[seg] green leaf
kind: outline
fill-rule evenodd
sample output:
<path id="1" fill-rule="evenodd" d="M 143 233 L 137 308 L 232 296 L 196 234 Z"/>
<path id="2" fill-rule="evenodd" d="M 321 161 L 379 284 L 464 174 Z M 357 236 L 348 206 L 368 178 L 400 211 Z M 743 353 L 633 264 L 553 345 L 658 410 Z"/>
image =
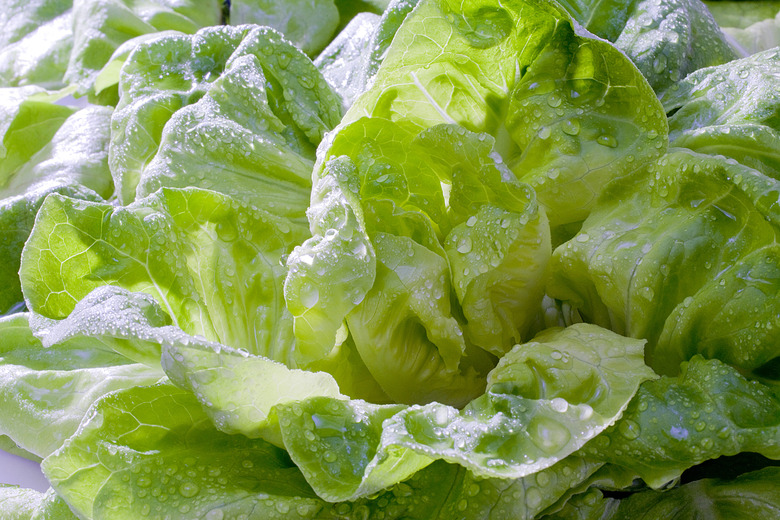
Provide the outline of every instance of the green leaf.
<path id="1" fill-rule="evenodd" d="M 658 520 L 672 518 L 688 518 L 721 520 L 748 520 L 758 518 L 772 518 L 780 514 L 780 499 L 778 499 L 780 469 L 771 467 L 744 474 L 732 480 L 708 479 L 698 480 L 668 491 L 648 491 L 632 495 L 620 501 L 617 509 L 609 507 L 611 514 L 602 518 L 606 520 L 612 518 L 630 518 L 640 520 Z"/>
<path id="2" fill-rule="evenodd" d="M 661 96 L 665 109 L 670 115 L 670 141 L 673 146 L 689 148 L 698 152 L 729 157 L 774 178 L 780 178 L 780 118 L 778 114 L 780 107 L 776 88 L 777 76 L 780 72 L 780 50 L 774 49 L 721 66 L 704 69 L 693 73 Z"/>
<path id="3" fill-rule="evenodd" d="M 72 313 L 77 303 L 94 289 L 106 285 L 115 285 L 133 292 L 146 292 L 156 299 L 175 325 L 189 333 L 276 359 L 292 362 L 292 322 L 282 300 L 282 284 L 285 271 L 279 259 L 305 236 L 305 230 L 269 213 L 243 205 L 231 198 L 211 191 L 164 189 L 125 208 L 85 202 L 55 195 L 49 197 L 40 210 L 36 225 L 24 250 L 21 272 L 22 284 L 30 310 L 52 319 L 64 319 Z"/>
<path id="4" fill-rule="evenodd" d="M 656 92 L 661 93 L 695 70 L 705 67 L 726 63 L 738 57 L 704 3 L 698 0 L 633 0 L 628 2 L 581 0 L 563 0 L 562 4 L 586 29 L 612 42 L 632 60 Z"/>
<path id="5" fill-rule="evenodd" d="M 123 67 L 120 101 L 112 121 L 111 165 L 121 202 L 126 203 L 152 193 L 163 186 L 176 187 L 198 186 L 222 192 L 277 214 L 302 219 L 308 203 L 314 152 L 325 132 L 335 126 L 341 115 L 339 99 L 306 56 L 271 29 L 250 26 L 232 27 L 221 26 L 202 30 L 192 36 L 168 35 L 139 45 Z"/>
<path id="6" fill-rule="evenodd" d="M 582 31 L 563 10 L 550 3 L 536 1 L 488 2 L 423 1 L 406 19 L 395 36 L 372 87 L 353 106 L 344 119 L 345 124 L 367 115 L 395 120 L 406 118 L 425 128 L 442 123 L 457 123 L 474 132 L 485 132 L 497 138 L 497 150 L 521 181 L 529 183 L 537 192 L 539 201 L 546 207 L 553 227 L 583 220 L 603 188 L 613 177 L 626 175 L 664 151 L 666 123 L 654 94 L 638 71 L 617 48 Z"/>
<path id="7" fill-rule="evenodd" d="M 16 89 L 4 89 L 8 95 L 2 107 L 2 143 L 0 154 L 7 152 L 0 165 L 0 256 L 4 260 L 0 269 L 0 312 L 5 312 L 23 300 L 18 273 L 22 248 L 30 233 L 38 210 L 48 193 L 58 193 L 81 199 L 98 201 L 111 196 L 113 189 L 108 163 L 108 140 L 111 109 L 91 106 L 73 113 L 73 109 L 53 104 L 37 87 L 24 87 Z"/>
<path id="8" fill-rule="evenodd" d="M 409 404 L 435 400 L 460 407 L 484 391 L 484 377 L 496 362 L 491 354 L 502 354 L 527 337 L 542 298 L 542 285 L 549 255 L 549 228 L 531 189 L 517 180 L 496 155 L 492 136 L 476 134 L 454 125 L 440 125 L 423 130 L 409 121 L 392 122 L 378 118 L 363 118 L 340 129 L 321 157 L 322 168 L 315 171 L 315 185 L 309 214 L 313 236 L 288 258 L 289 273 L 285 285 L 285 299 L 296 320 L 297 351 L 322 358 L 343 340 L 345 319 L 356 349 L 372 376 L 392 400 Z M 489 228 L 490 240 L 480 234 Z M 386 317 L 381 323 L 374 318 L 380 314 Z"/>
<path id="9" fill-rule="evenodd" d="M 110 62 L 115 50 L 127 41 L 137 37 L 161 31 L 174 30 L 186 33 L 193 33 L 202 27 L 219 24 L 221 9 L 219 0 L 209 0 L 197 2 L 192 0 L 154 0 L 141 4 L 128 0 L 86 0 L 75 3 L 73 13 L 73 47 L 65 76 L 66 84 L 78 86 L 79 91 L 82 95 L 93 91 L 95 81 L 106 64 Z"/>
<path id="10" fill-rule="evenodd" d="M 28 85 L 37 85 L 50 89 L 56 89 L 64 87 L 63 77 L 67 66 L 72 46 L 72 12 L 73 0 L 7 0 L 2 3 L 3 17 L 3 30 L 0 36 L 0 86 L 5 87 Z"/>
<path id="11" fill-rule="evenodd" d="M 45 457 L 60 447 L 65 440 L 74 433 L 91 405 L 102 396 L 119 389 L 154 383 L 163 376 L 161 370 L 131 363 L 128 359 L 114 353 L 95 349 L 87 342 L 76 339 L 48 348 L 32 335 L 26 313 L 0 319 L 0 423 L 0 433 L 9 436 L 19 447 L 41 457 Z"/>
<path id="12" fill-rule="evenodd" d="M 647 358 L 651 367 L 661 370 L 662 356 L 655 356 L 654 350 L 671 314 L 691 297 L 701 305 L 698 295 L 709 283 L 729 283 L 727 269 L 742 265 L 736 272 L 744 272 L 753 261 L 747 256 L 775 242 L 778 217 L 775 207 L 777 182 L 735 162 L 683 150 L 677 150 L 660 159 L 635 180 L 613 185 L 586 222 L 578 235 L 554 251 L 548 295 L 569 303 L 585 321 L 597 323 L 632 337 L 648 339 Z M 717 333 L 736 333 L 747 326 L 753 327 L 757 316 L 747 317 L 755 306 L 743 297 L 738 304 L 747 306 L 738 321 L 729 321 L 735 328 Z M 760 293 L 762 282 L 746 280 L 747 284 Z M 737 355 L 750 356 L 753 346 Z M 667 327 L 675 326 L 671 319 Z"/>
<path id="13" fill-rule="evenodd" d="M 280 32 L 297 47 L 310 56 L 315 55 L 329 43 L 340 21 L 339 12 L 333 0 L 288 0 L 284 2 L 279 2 L 271 0 L 231 0 L 230 5 L 230 21 L 231 25 L 252 24 L 268 26 Z"/>
<path id="14" fill-rule="evenodd" d="M 658 488 L 679 477 L 684 470 L 706 460 L 742 452 L 755 452 L 775 460 L 780 459 L 780 449 L 776 441 L 780 432 L 780 401 L 770 388 L 754 381 L 748 381 L 733 368 L 716 360 L 706 360 L 698 355 L 682 366 L 679 377 L 663 377 L 657 380 L 643 383 L 621 418 L 615 425 L 585 446 L 581 455 L 630 468 L 652 487 Z"/>
<path id="15" fill-rule="evenodd" d="M 0 513 L 5 520 L 73 520 L 77 519 L 66 503 L 51 489 L 44 493 L 30 489 L 26 489 L 0 484 Z"/>
<path id="16" fill-rule="evenodd" d="M 529 476 L 552 466 L 574 452 L 617 420 L 641 381 L 655 377 L 642 361 L 642 342 L 625 338 L 591 325 L 579 325 L 563 330 L 550 330 L 535 341 L 518 346 L 505 356 L 489 376 L 487 393 L 471 402 L 461 411 L 436 402 L 423 406 L 376 405 L 356 400 L 315 397 L 299 403 L 287 403 L 276 408 L 284 445 L 318 495 L 328 500 L 350 500 L 367 495 L 410 476 L 437 458 L 463 466 L 480 478 L 517 478 Z"/>

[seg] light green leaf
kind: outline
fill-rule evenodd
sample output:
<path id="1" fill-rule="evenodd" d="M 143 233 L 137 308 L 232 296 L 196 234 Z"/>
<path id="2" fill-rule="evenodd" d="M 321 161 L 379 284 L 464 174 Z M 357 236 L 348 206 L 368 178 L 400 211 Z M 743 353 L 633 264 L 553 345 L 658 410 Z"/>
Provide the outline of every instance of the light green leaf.
<path id="1" fill-rule="evenodd" d="M 660 159 L 634 181 L 614 185 L 593 212 L 577 236 L 557 249 L 553 255 L 551 280 L 547 294 L 571 305 L 585 321 L 597 323 L 632 337 L 648 339 L 647 359 L 651 367 L 660 369 L 661 358 L 654 354 L 655 346 L 670 315 L 689 298 L 695 298 L 709 282 L 728 284 L 726 270 L 744 264 L 734 272 L 744 272 L 752 262 L 747 260 L 748 255 L 776 242 L 778 217 L 776 208 L 778 182 L 734 162 L 685 150 L 678 150 Z M 753 327 L 757 315 L 743 322 L 754 309 L 753 302 L 742 297 L 738 305 L 746 305 L 738 321 L 729 321 L 735 327 L 725 334 L 736 333 L 745 326 Z M 762 281 L 746 282 L 760 294 Z M 750 348 L 739 355 L 749 355 Z"/>
<path id="2" fill-rule="evenodd" d="M 73 0 L 4 0 L 0 6 L 3 18 L 2 22 L 3 30 L 0 36 L 0 86 L 5 87 L 28 85 L 37 85 L 50 89 L 56 89 L 64 87 L 63 77 L 68 63 L 72 45 L 72 12 Z"/>
<path id="3" fill-rule="evenodd" d="M 604 430 L 618 418 L 641 382 L 655 376 L 642 362 L 642 341 L 631 340 L 591 325 L 580 325 L 563 330 L 551 330 L 531 342 L 518 346 L 505 356 L 489 376 L 487 393 L 471 402 L 462 411 L 436 402 L 423 406 L 376 405 L 360 401 L 319 397 L 279 406 L 276 410 L 285 446 L 319 496 L 329 500 L 350 500 L 367 495 L 408 477 L 438 458 L 464 466 L 480 478 L 517 478 L 529 476 L 556 464 Z"/>
<path id="4" fill-rule="evenodd" d="M 282 283 L 285 271 L 279 259 L 305 236 L 305 230 L 286 220 L 244 205 L 229 197 L 211 191 L 164 189 L 125 208 L 79 201 L 55 195 L 49 197 L 40 210 L 36 225 L 24 251 L 21 271 L 22 285 L 30 309 L 51 319 L 62 319 L 70 315 L 79 301 L 98 286 L 115 285 L 133 292 L 145 292 L 155 298 L 172 321 L 186 332 L 276 359 L 292 362 L 292 322 L 282 300 Z"/>
<path id="5" fill-rule="evenodd" d="M 230 9 L 229 17 L 231 25 L 252 24 L 268 26 L 280 32 L 297 47 L 310 56 L 315 55 L 329 43 L 340 21 L 339 11 L 333 0 L 288 0 L 281 2 L 270 0 L 233 0 L 229 3 Z"/>
<path id="6" fill-rule="evenodd" d="M 0 319 L 0 410 L 0 433 L 9 436 L 19 447 L 41 457 L 45 457 L 60 447 L 65 440 L 75 432 L 90 406 L 99 398 L 115 390 L 154 383 L 163 376 L 161 370 L 131 363 L 128 359 L 114 353 L 95 349 L 87 342 L 75 339 L 47 349 L 31 334 L 26 313 Z"/>
<path id="7" fill-rule="evenodd" d="M 186 33 L 193 33 L 202 27 L 219 24 L 221 14 L 221 3 L 217 0 L 194 1 L 190 0 L 154 0 L 139 4 L 130 0 L 84 0 L 75 3 L 73 13 L 73 47 L 65 76 L 66 84 L 77 85 L 80 93 L 85 94 L 93 91 L 95 81 L 106 64 L 110 62 L 115 50 L 125 42 L 134 38 L 159 31 L 174 30 Z"/>
<path id="8" fill-rule="evenodd" d="M 122 70 L 121 99 L 112 121 L 111 165 L 121 202 L 125 204 L 152 193 L 163 186 L 176 187 L 198 186 L 222 192 L 277 214 L 302 219 L 308 202 L 315 149 L 326 131 L 335 126 L 341 115 L 340 101 L 307 57 L 271 29 L 252 26 L 230 27 L 207 28 L 191 36 L 181 35 L 165 36 L 139 45 Z M 161 62 L 159 56 L 170 56 Z"/>
<path id="9" fill-rule="evenodd" d="M 356 102 L 345 117 L 345 124 L 367 115 L 395 120 L 406 118 L 423 127 L 455 122 L 470 130 L 494 135 L 498 152 L 521 180 L 530 184 L 547 210 L 553 227 L 583 220 L 603 188 L 613 177 L 626 175 L 664 151 L 666 124 L 655 96 L 643 77 L 619 50 L 583 31 L 563 10 L 551 3 L 537 1 L 489 2 L 436 0 L 420 3 L 398 30 L 371 89 Z"/>
<path id="10" fill-rule="evenodd" d="M 0 514 L 4 520 L 73 520 L 77 519 L 66 503 L 51 489 L 44 493 L 30 489 L 26 489 L 0 484 Z"/>
<path id="11" fill-rule="evenodd" d="M 7 150 L 6 156 L 0 163 L 0 256 L 3 260 L 0 270 L 0 312 L 7 311 L 23 301 L 18 273 L 22 248 L 30 233 L 38 210 L 48 193 L 57 193 L 87 200 L 101 200 L 112 195 L 113 187 L 107 162 L 109 129 L 111 109 L 91 106 L 73 113 L 73 109 L 53 104 L 37 87 L 23 87 L 15 89 L 3 89 L 8 96 L 0 109 L 0 132 L 4 132 L 0 154 Z"/>

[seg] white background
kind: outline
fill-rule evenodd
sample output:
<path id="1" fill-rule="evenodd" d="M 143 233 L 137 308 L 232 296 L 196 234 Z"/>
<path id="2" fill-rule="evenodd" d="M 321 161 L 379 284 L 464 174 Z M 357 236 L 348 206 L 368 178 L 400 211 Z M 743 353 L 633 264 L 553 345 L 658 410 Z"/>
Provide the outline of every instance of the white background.
<path id="1" fill-rule="evenodd" d="M 0 483 L 18 485 L 25 488 L 31 488 L 40 491 L 46 491 L 50 486 L 48 482 L 41 472 L 39 464 L 37 463 L 0 450 Z"/>

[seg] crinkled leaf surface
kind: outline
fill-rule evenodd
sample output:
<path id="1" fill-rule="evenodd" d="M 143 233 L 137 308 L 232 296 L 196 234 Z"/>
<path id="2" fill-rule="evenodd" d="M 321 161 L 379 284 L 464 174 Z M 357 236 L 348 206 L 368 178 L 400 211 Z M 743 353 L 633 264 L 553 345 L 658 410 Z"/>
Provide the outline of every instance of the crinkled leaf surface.
<path id="1" fill-rule="evenodd" d="M 582 455 L 631 468 L 650 486 L 658 488 L 679 477 L 684 470 L 706 460 L 742 452 L 755 452 L 775 460 L 780 459 L 780 401 L 771 388 L 744 378 L 733 368 L 717 360 L 707 360 L 697 355 L 684 365 L 679 376 L 662 378 L 642 384 L 621 418 L 615 425 L 585 446 Z"/>
<path id="2" fill-rule="evenodd" d="M 134 38 L 159 31 L 173 30 L 192 34 L 202 27 L 220 24 L 221 4 L 218 0 L 152 0 L 140 3 L 132 0 L 81 0 L 74 3 L 73 16 L 73 46 L 65 76 L 66 83 L 70 85 L 78 85 L 79 91 L 84 94 L 94 90 L 94 83 L 104 67 L 110 60 L 115 50 L 125 42 Z"/>
<path id="3" fill-rule="evenodd" d="M 642 342 L 625 338 L 591 325 L 580 325 L 558 331 L 550 330 L 535 341 L 518 346 L 505 356 L 489 376 L 487 393 L 471 402 L 462 411 L 435 402 L 424 406 L 375 405 L 361 401 L 320 397 L 283 405 L 276 408 L 284 443 L 291 456 L 319 495 L 329 500 L 355 499 L 404 479 L 437 458 L 461 464 L 479 477 L 520 478 L 550 467 L 576 450 L 615 421 L 641 382 L 655 376 L 642 361 Z"/>
<path id="4" fill-rule="evenodd" d="M 77 519 L 66 503 L 51 489 L 44 493 L 34 490 L 0 484 L 0 512 L 4 520 L 73 520 Z"/>
<path id="5" fill-rule="evenodd" d="M 662 356 L 654 356 L 654 349 L 667 320 L 679 305 L 689 305 L 696 299 L 696 309 L 705 303 L 698 293 L 703 290 L 702 297 L 715 296 L 708 284 L 713 283 L 730 288 L 717 294 L 727 298 L 745 290 L 742 299 L 729 303 L 743 308 L 738 316 L 724 324 L 730 332 L 712 330 L 714 335 L 735 334 L 732 344 L 741 350 L 734 357 L 757 357 L 752 367 L 777 354 L 774 342 L 755 344 L 740 336 L 740 330 L 755 326 L 756 320 L 773 320 L 771 302 L 765 313 L 753 304 L 765 302 L 760 296 L 765 284 L 762 279 L 746 279 L 739 290 L 733 277 L 750 270 L 762 257 L 749 255 L 770 255 L 777 236 L 777 181 L 734 162 L 679 149 L 660 159 L 638 179 L 613 186 L 586 222 L 577 236 L 557 249 L 553 255 L 551 284 L 547 287 L 550 295 L 570 303 L 584 319 L 632 336 L 649 339 L 647 354 L 650 366 L 661 370 Z M 729 305 L 728 301 L 720 300 L 720 306 Z M 687 337 L 697 343 L 699 338 Z"/>
<path id="6" fill-rule="evenodd" d="M 165 186 L 177 187 L 196 186 L 223 192 L 274 213 L 302 218 L 308 202 L 315 148 L 326 131 L 335 126 L 341 116 L 340 100 L 308 58 L 273 30 L 254 26 L 224 27 L 205 28 L 192 36 L 171 35 L 140 44 L 123 67 L 119 104 L 112 120 L 111 166 L 121 201 L 125 204 Z"/>
<path id="7" fill-rule="evenodd" d="M 64 87 L 63 77 L 69 60 L 73 40 L 72 23 L 72 12 L 73 0 L 4 0 L 0 5 L 0 25 L 3 29 L 0 35 L 0 86 L 7 87 L 26 85 L 37 85 L 51 89 Z"/>
<path id="8" fill-rule="evenodd" d="M 519 182 L 494 153 L 494 139 L 453 125 L 442 125 L 423 130 L 408 121 L 391 122 L 380 118 L 363 118 L 340 130 L 324 154 L 322 170 L 318 170 L 309 214 L 313 238 L 300 245 L 288 259 L 289 273 L 285 283 L 285 298 L 295 318 L 299 352 L 324 358 L 339 341 L 345 319 L 359 355 L 386 394 L 397 402 L 420 403 L 436 400 L 461 406 L 483 391 L 485 375 L 496 362 L 488 352 L 500 355 L 525 338 L 542 297 L 542 284 L 550 248 L 548 224 L 529 187 Z M 383 315 L 382 323 L 373 317 Z"/>
<path id="9" fill-rule="evenodd" d="M 773 49 L 721 66 L 704 69 L 693 73 L 670 89 L 661 97 L 666 111 L 670 114 L 670 141 L 673 146 L 685 147 L 703 153 L 729 157 L 775 178 L 780 178 L 780 98 L 777 85 L 780 74 L 780 49 Z"/>
<path id="10" fill-rule="evenodd" d="M 538 476 L 518 480 L 477 479 L 464 468 L 439 461 L 432 464 L 409 479 L 379 492 L 372 497 L 350 502 L 327 503 L 316 496 L 285 452 L 262 441 L 216 432 L 191 394 L 167 383 L 114 393 L 97 403 L 92 415 L 62 449 L 44 461 L 44 469 L 57 491 L 82 518 L 134 519 L 143 516 L 155 519 L 185 515 L 192 517 L 257 520 L 278 518 L 332 520 L 352 518 L 443 520 L 459 517 L 499 520 L 510 518 L 530 519 L 573 485 L 588 478 L 600 465 L 576 457 L 564 460 Z"/>
<path id="11" fill-rule="evenodd" d="M 656 92 L 661 93 L 692 72 L 705 67 L 726 63 L 738 57 L 704 3 L 698 0 L 633 0 L 629 2 L 580 0 L 563 0 L 560 4 L 590 31 L 612 42 L 633 61 Z"/>
<path id="12" fill-rule="evenodd" d="M 489 133 L 496 138 L 498 152 L 520 179 L 531 184 L 546 207 L 553 227 L 583 220 L 605 184 L 614 177 L 627 174 L 663 151 L 667 124 L 652 90 L 637 69 L 613 46 L 582 31 L 561 8 L 543 1 L 484 2 L 422 1 L 404 21 L 387 52 L 373 86 L 352 107 L 344 120 L 349 123 L 365 115 L 393 119 L 407 118 L 424 127 L 442 123 L 458 123 L 472 131 Z"/>

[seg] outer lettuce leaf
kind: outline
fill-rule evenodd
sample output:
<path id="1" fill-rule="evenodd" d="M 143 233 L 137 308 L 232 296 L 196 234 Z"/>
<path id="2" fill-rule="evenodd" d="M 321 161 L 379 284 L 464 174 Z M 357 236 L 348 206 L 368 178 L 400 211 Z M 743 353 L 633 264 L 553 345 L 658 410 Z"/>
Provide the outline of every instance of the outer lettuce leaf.
<path id="1" fill-rule="evenodd" d="M 73 16 L 73 47 L 65 76 L 66 84 L 77 85 L 80 93 L 85 94 L 94 90 L 94 83 L 106 64 L 110 62 L 114 51 L 125 42 L 137 37 L 165 30 L 174 30 L 186 33 L 193 33 L 202 27 L 219 24 L 221 15 L 221 3 L 217 0 L 153 0 L 141 3 L 130 0 L 79 0 L 74 3 Z"/>
<path id="2" fill-rule="evenodd" d="M 777 78 L 780 73 L 780 49 L 773 49 L 722 66 L 703 69 L 692 74 L 676 85 L 662 96 L 665 110 L 670 113 L 670 141 L 673 146 L 686 147 L 702 153 L 724 155 L 780 180 L 780 120 L 778 113 L 780 106 L 777 90 Z"/>
<path id="3" fill-rule="evenodd" d="M 520 179 L 532 185 L 548 211 L 553 227 L 583 220 L 605 184 L 614 177 L 627 174 L 664 151 L 666 123 L 652 91 L 636 68 L 614 46 L 583 33 L 564 11 L 550 3 L 537 1 L 489 2 L 423 1 L 406 19 L 395 36 L 372 88 L 355 103 L 345 118 L 345 124 L 367 115 L 395 120 L 406 118 L 425 128 L 441 123 L 457 123 L 472 131 L 489 133 L 497 139 L 497 150 Z"/>
<path id="4" fill-rule="evenodd" d="M 773 18 L 780 9 L 780 3 L 776 0 L 757 0 L 748 2 L 737 0 L 709 0 L 704 2 L 718 24 L 723 28 L 735 28 L 744 29 L 756 23 L 766 19 Z"/>
<path id="5" fill-rule="evenodd" d="M 287 0 L 283 2 L 272 0 L 232 0 L 229 5 L 230 9 L 229 16 L 231 25 L 256 24 L 271 27 L 280 32 L 297 47 L 310 56 L 315 55 L 329 43 L 340 22 L 339 12 L 333 0 Z"/>
<path id="6" fill-rule="evenodd" d="M 162 328 L 171 325 L 171 319 L 160 307 L 152 296 L 144 293 L 131 293 L 121 287 L 111 286 L 100 286 L 88 294 L 77 303 L 68 317 L 62 320 L 56 320 L 33 314 L 30 319 L 33 332 L 41 341 L 42 345 L 46 348 L 69 342 L 74 342 L 97 349 L 118 353 L 131 360 L 156 368 L 160 367 L 161 343 L 167 338 Z"/>
<path id="7" fill-rule="evenodd" d="M 77 518 L 70 509 L 67 504 L 50 489 L 44 493 L 30 489 L 26 489 L 0 484 L 0 514 L 4 520 L 76 520 Z"/>
<path id="8" fill-rule="evenodd" d="M 197 186 L 223 192 L 277 214 L 303 216 L 308 200 L 314 151 L 324 133 L 337 123 L 341 115 L 339 99 L 307 57 L 273 30 L 252 26 L 207 28 L 192 36 L 173 35 L 140 44 L 122 69 L 121 99 L 113 119 L 111 165 L 121 202 L 126 204 L 155 191 L 162 186 L 180 187 Z"/>
<path id="9" fill-rule="evenodd" d="M 639 520 L 658 520 L 672 518 L 699 518 L 739 520 L 777 517 L 780 513 L 780 469 L 772 467 L 741 475 L 733 480 L 705 479 L 692 482 L 666 492 L 650 491 L 632 495 L 621 501 L 613 516 L 604 518 L 633 518 Z"/>
<path id="10" fill-rule="evenodd" d="M 328 503 L 316 497 L 299 472 L 284 452 L 262 441 L 215 431 L 191 394 L 167 384 L 115 392 L 97 403 L 91 416 L 61 450 L 44 461 L 44 469 L 56 488 L 77 514 L 84 518 L 134 519 L 142 516 L 152 518 L 181 517 L 259 520 L 276 518 L 332 520 L 348 518 L 443 520 L 459 517 L 498 520 L 509 518 L 530 519 L 573 485 L 587 478 L 599 465 L 573 457 L 534 477 L 515 480 L 477 479 L 462 467 L 437 461 L 408 480 L 381 491 L 371 498 L 352 502 Z"/>
<path id="11" fill-rule="evenodd" d="M 104 395 L 115 390 L 154 383 L 164 375 L 160 370 L 132 363 L 127 359 L 112 352 L 95 350 L 85 341 L 73 340 L 47 349 L 31 334 L 26 313 L 0 319 L 0 408 L 3 412 L 0 418 L 0 433 L 7 435 L 21 448 L 41 457 L 45 457 L 57 449 L 76 429 L 92 403 Z"/>
<path id="12" fill-rule="evenodd" d="M 780 472 L 777 468 L 771 467 L 741 475 L 733 480 L 709 479 L 698 480 L 667 491 L 648 491 L 633 494 L 621 500 L 603 497 L 600 491 L 593 489 L 586 494 L 575 497 L 558 513 L 544 517 L 545 520 L 615 520 L 625 518 L 641 520 L 663 520 L 675 518 L 746 520 L 758 518 L 773 518 L 780 514 L 780 502 L 778 498 Z"/>
<path id="13" fill-rule="evenodd" d="M 192 390 L 221 430 L 265 439 L 284 446 L 319 496 L 329 501 L 352 500 L 369 495 L 408 478 L 438 458 L 458 463 L 480 477 L 519 478 L 539 472 L 565 458 L 615 421 L 642 381 L 655 377 L 642 361 L 642 342 L 625 338 L 594 326 L 584 324 L 563 330 L 547 332 L 536 341 L 514 348 L 489 376 L 489 393 L 471 402 L 463 411 L 437 403 L 424 406 L 377 405 L 339 395 L 327 375 L 293 371 L 264 360 L 217 348 L 195 341 L 166 344 L 163 362 L 174 381 Z M 273 380 L 299 381 L 288 389 L 274 388 Z M 594 472 L 597 466 L 570 460 L 576 466 Z"/>
<path id="14" fill-rule="evenodd" d="M 706 6 L 700 0 L 633 0 L 629 2 L 580 0 L 564 0 L 560 3 L 581 23 L 590 31 L 612 42 L 634 62 L 656 92 L 662 92 L 692 72 L 704 67 L 727 63 L 737 57 Z"/>
<path id="15" fill-rule="evenodd" d="M 338 131 L 323 157 L 324 169 L 318 173 L 309 214 L 313 236 L 288 257 L 289 274 L 285 283 L 285 298 L 295 318 L 299 351 L 324 358 L 342 339 L 344 319 L 363 362 L 387 395 L 397 402 L 422 403 L 434 400 L 462 406 L 484 390 L 484 376 L 496 362 L 485 351 L 501 355 L 526 337 L 540 302 L 550 246 L 548 224 L 529 187 L 517 181 L 495 156 L 493 138 L 447 124 L 421 131 L 411 123 L 366 117 Z M 380 324 L 374 318 L 378 313 L 385 317 Z M 481 232 L 490 231 L 489 241 Z"/>
<path id="16" fill-rule="evenodd" d="M 776 4 L 775 9 L 776 15 L 765 20 L 758 21 L 744 29 L 726 27 L 722 30 L 730 39 L 729 41 L 739 54 L 745 56 L 771 49 L 780 45 L 780 4 Z"/>
<path id="17" fill-rule="evenodd" d="M 285 273 L 279 259 L 305 236 L 305 230 L 283 219 L 243 205 L 231 198 L 211 191 L 164 189 L 125 208 L 79 201 L 55 195 L 50 196 L 41 208 L 35 227 L 23 253 L 21 279 L 29 309 L 52 319 L 63 319 L 73 312 L 77 302 L 98 286 L 115 285 L 134 292 L 146 292 L 156 299 L 175 325 L 189 333 L 285 361 L 292 356 L 292 321 L 282 300 L 282 281 Z"/>
<path id="18" fill-rule="evenodd" d="M 732 311 L 740 307 L 739 314 L 711 333 L 724 338 L 735 333 L 731 345 L 740 348 L 731 359 L 742 358 L 746 369 L 778 355 L 775 342 L 761 344 L 746 340 L 741 330 L 754 327 L 756 322 L 774 321 L 772 307 L 763 311 L 754 305 L 772 300 L 761 297 L 765 284 L 762 279 L 732 280 L 762 263 L 765 254 L 771 258 L 777 235 L 778 214 L 775 207 L 777 182 L 750 169 L 724 159 L 679 150 L 662 158 L 637 180 L 613 186 L 575 238 L 558 248 L 553 256 L 552 277 L 547 290 L 551 296 L 568 302 L 585 319 L 633 337 L 647 338 L 649 342 L 646 354 L 651 367 L 669 372 L 661 354 L 656 355 L 654 349 L 665 327 L 675 327 L 678 319 L 666 321 L 679 306 L 692 306 L 685 315 L 711 303 L 703 299 L 717 294 L 727 298 L 740 291 L 740 298 L 732 302 L 718 301 Z M 723 291 L 713 293 L 711 283 L 722 285 Z M 700 337 L 683 336 L 698 343 Z M 688 334 L 684 328 L 677 333 Z"/>
<path id="19" fill-rule="evenodd" d="M 37 211 L 49 193 L 59 193 L 82 199 L 99 201 L 112 195 L 113 187 L 107 162 L 109 127 L 111 112 L 108 108 L 91 106 L 73 113 L 73 109 L 53 104 L 43 92 L 35 87 L 24 87 L 15 89 L 3 89 L 6 95 L 0 109 L 0 133 L 2 140 L 0 155 L 5 155 L 0 164 L 0 255 L 3 261 L 0 271 L 0 312 L 5 312 L 22 302 L 22 297 L 18 273 L 22 248 L 31 231 Z"/>
<path id="20" fill-rule="evenodd" d="M 39 85 L 50 90 L 64 87 L 63 77 L 68 63 L 72 45 L 72 0 L 4 0 L 0 5 L 0 24 L 3 28 L 0 38 L 0 86 L 5 87 L 28 85 Z"/>
<path id="21" fill-rule="evenodd" d="M 700 355 L 683 365 L 681 374 L 677 377 L 666 377 L 642 384 L 620 420 L 611 428 L 586 445 L 581 455 L 627 467 L 634 471 L 651 487 L 658 488 L 679 477 L 685 469 L 709 459 L 745 452 L 755 452 L 775 460 L 780 459 L 780 447 L 777 442 L 780 432 L 780 399 L 770 388 L 754 381 L 748 381 L 733 368 L 716 360 L 704 360 Z"/>

